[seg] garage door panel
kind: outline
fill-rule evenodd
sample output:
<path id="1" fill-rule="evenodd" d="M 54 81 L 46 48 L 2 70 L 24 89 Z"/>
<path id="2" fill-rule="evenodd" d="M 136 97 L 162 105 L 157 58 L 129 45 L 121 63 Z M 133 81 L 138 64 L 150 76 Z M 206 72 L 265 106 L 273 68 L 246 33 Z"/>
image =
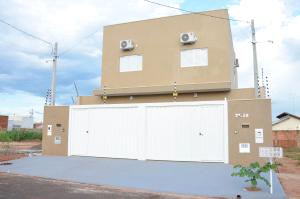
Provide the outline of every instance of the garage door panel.
<path id="1" fill-rule="evenodd" d="M 72 135 L 70 136 L 71 142 L 71 146 L 70 151 L 71 155 L 78 155 L 83 156 L 87 155 L 88 139 L 88 134 L 89 118 L 89 114 L 88 110 L 82 110 L 78 109 L 80 110 L 73 110 L 71 113 L 72 121 L 73 121 L 71 126 L 70 131 L 72 131 Z"/>
<path id="2" fill-rule="evenodd" d="M 223 105 L 215 105 L 201 106 L 167 106 L 147 108 L 147 159 L 162 160 L 189 161 L 216 161 L 214 162 L 224 161 L 223 137 L 224 129 L 223 122 L 224 116 L 223 109 Z"/>
<path id="3" fill-rule="evenodd" d="M 140 152 L 139 144 L 140 140 L 139 119 L 139 115 L 136 108 L 102 108 L 98 109 L 91 110 L 91 116 L 92 118 L 90 126 L 92 134 L 89 146 L 89 155 L 93 156 L 102 157 L 125 158 L 137 158 Z"/>
<path id="4" fill-rule="evenodd" d="M 147 108 L 147 159 L 162 160 L 190 161 L 191 158 L 190 149 L 191 140 L 189 132 L 192 131 L 198 131 L 195 127 L 193 107 L 168 106 L 164 107 L 151 107 Z"/>
<path id="5" fill-rule="evenodd" d="M 224 118 L 223 105 L 210 105 L 208 106 L 200 106 L 199 109 L 198 115 L 200 122 L 200 129 L 201 135 L 198 139 L 199 142 L 193 142 L 194 146 L 200 144 L 201 147 L 200 150 L 193 150 L 193 155 L 195 162 L 200 156 L 201 161 L 224 161 L 224 122 Z"/>

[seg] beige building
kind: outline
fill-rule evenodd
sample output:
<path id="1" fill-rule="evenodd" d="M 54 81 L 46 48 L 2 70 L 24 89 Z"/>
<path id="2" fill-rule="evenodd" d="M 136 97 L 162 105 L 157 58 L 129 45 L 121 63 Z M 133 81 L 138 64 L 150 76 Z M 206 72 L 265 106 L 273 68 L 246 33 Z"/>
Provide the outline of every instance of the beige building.
<path id="1" fill-rule="evenodd" d="M 290 113 L 284 112 L 277 116 L 278 120 L 272 124 L 272 130 L 275 131 L 295 131 L 300 130 L 300 117 Z"/>
<path id="2" fill-rule="evenodd" d="M 263 161 L 258 156 L 259 146 L 272 146 L 271 123 L 271 106 L 270 99 L 256 98 L 253 88 L 238 89 L 237 63 L 234 51 L 229 21 L 220 18 L 228 18 L 228 10 L 217 10 L 203 13 L 219 17 L 218 19 L 196 14 L 187 14 L 107 26 L 104 27 L 101 86 L 100 90 L 95 90 L 91 96 L 79 96 L 78 105 L 70 106 L 45 106 L 43 137 L 43 155 L 72 155 L 150 160 L 221 162 L 233 164 L 240 163 L 244 164 L 255 161 Z"/>
<path id="3" fill-rule="evenodd" d="M 273 145 L 287 148 L 290 147 L 300 147 L 300 117 L 286 112 L 284 112 L 277 116 L 278 120 L 272 124 L 273 138 Z"/>

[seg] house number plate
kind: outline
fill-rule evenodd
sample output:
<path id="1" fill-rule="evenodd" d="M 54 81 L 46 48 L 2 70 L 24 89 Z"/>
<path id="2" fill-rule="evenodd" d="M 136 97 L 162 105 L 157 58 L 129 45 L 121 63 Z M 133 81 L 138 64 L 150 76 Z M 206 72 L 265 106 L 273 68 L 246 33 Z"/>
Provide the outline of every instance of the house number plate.
<path id="1" fill-rule="evenodd" d="M 235 113 L 235 118 L 248 118 L 249 116 L 249 114 L 247 113 Z"/>

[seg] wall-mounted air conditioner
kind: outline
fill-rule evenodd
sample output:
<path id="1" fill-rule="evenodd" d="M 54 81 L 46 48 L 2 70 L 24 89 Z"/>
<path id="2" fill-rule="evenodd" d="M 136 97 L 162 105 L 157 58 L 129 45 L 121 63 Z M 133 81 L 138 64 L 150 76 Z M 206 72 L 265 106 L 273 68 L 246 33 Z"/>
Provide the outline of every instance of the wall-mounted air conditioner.
<path id="1" fill-rule="evenodd" d="M 180 42 L 183 44 L 192 44 L 196 42 L 197 40 L 197 38 L 194 32 L 188 32 L 184 33 L 181 33 L 180 36 Z"/>
<path id="2" fill-rule="evenodd" d="M 132 40 L 121 40 L 120 43 L 120 49 L 125 51 L 126 50 L 132 50 L 134 48 L 134 44 Z"/>
<path id="3" fill-rule="evenodd" d="M 234 60 L 234 65 L 235 67 L 239 67 L 239 60 L 237 59 Z"/>

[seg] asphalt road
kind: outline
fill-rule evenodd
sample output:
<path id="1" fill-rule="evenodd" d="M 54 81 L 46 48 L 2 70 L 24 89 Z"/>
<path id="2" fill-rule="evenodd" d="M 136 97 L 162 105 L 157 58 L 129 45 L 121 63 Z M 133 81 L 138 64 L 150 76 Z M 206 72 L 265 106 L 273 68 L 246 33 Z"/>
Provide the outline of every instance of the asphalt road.
<path id="1" fill-rule="evenodd" d="M 180 199 L 178 198 L 187 199 L 204 199 L 204 197 L 197 197 L 178 195 L 146 192 L 134 190 L 126 189 L 121 189 L 115 188 L 96 185 L 92 185 L 76 183 L 69 182 L 35 177 L 31 177 L 27 176 L 8 173 L 0 173 L 0 199 L 68 199 L 109 199 Z"/>

